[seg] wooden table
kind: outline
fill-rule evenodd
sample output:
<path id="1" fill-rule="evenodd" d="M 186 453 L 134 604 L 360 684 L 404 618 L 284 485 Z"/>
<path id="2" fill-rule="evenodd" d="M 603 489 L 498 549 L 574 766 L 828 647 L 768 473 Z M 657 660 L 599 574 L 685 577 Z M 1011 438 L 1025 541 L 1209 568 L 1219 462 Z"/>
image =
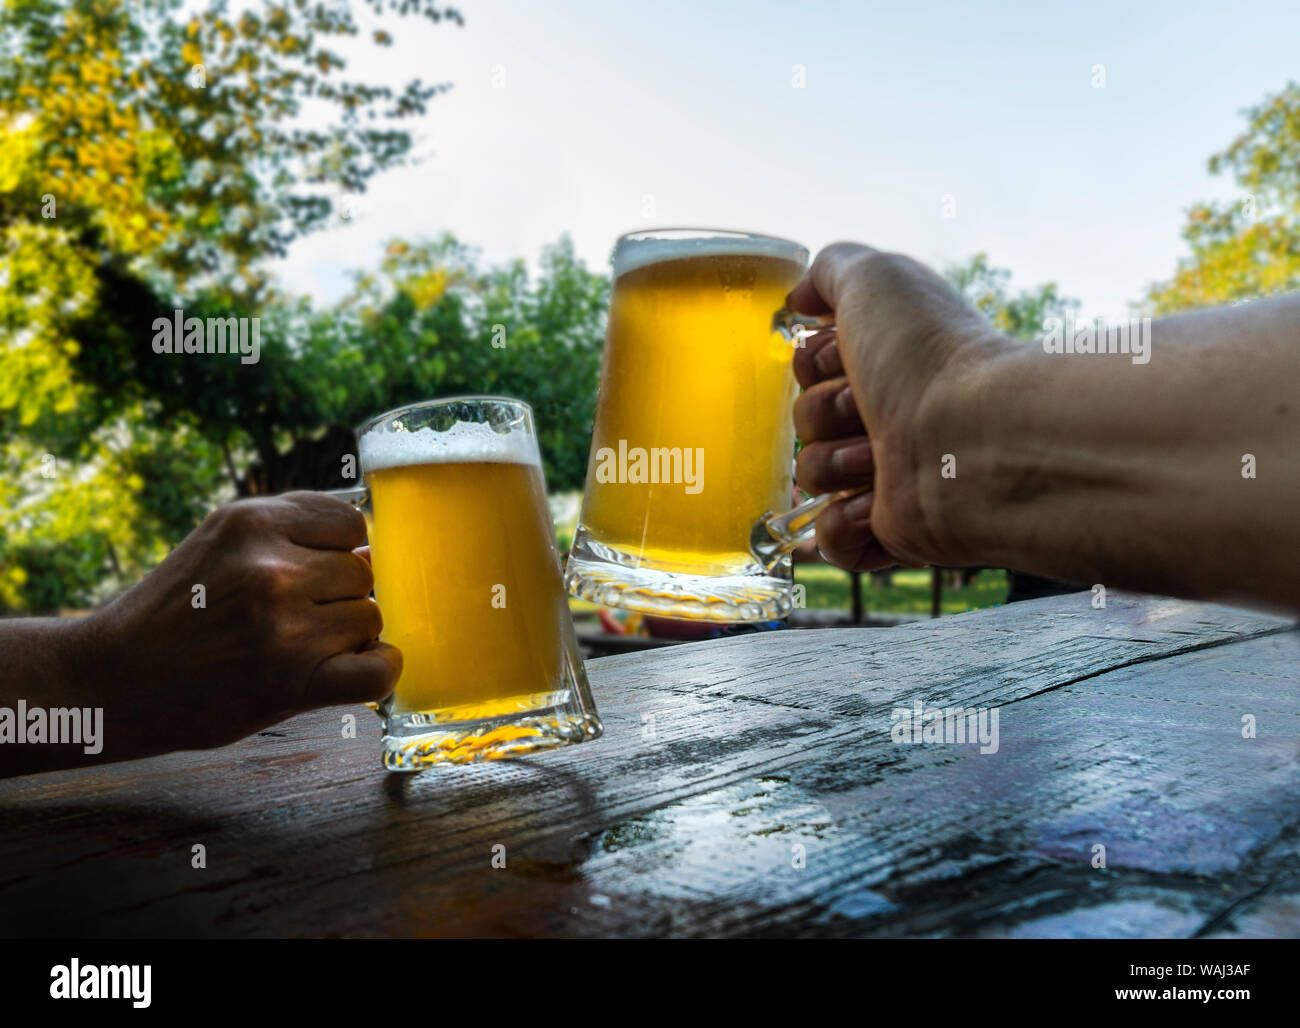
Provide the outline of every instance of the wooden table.
<path id="1" fill-rule="evenodd" d="M 771 632 L 592 661 L 589 672 L 607 733 L 598 742 L 521 760 L 415 777 L 386 776 L 377 764 L 377 719 L 358 708 L 359 739 L 342 738 L 342 709 L 306 715 L 228 748 L 0 783 L 0 933 L 27 936 L 467 936 L 811 936 L 1295 936 L 1300 931 L 1300 634 L 1291 623 L 1245 611 L 1112 592 L 1106 609 L 1093 609 L 1087 593 L 893 628 Z M 890 711 L 916 702 L 999 710 L 998 752 L 967 744 L 896 744 Z M 206 847 L 206 869 L 191 867 L 194 845 Z M 1257 735 L 1243 739 L 1244 716 L 1253 717 Z"/>

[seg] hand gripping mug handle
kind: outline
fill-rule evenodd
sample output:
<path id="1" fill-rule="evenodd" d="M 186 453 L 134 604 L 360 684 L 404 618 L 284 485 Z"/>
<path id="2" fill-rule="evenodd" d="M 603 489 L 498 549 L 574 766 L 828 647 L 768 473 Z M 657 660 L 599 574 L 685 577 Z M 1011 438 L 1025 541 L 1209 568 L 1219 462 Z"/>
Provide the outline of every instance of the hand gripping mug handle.
<path id="1" fill-rule="evenodd" d="M 368 537 L 372 532 L 371 492 L 367 485 L 362 484 L 357 486 L 330 490 L 318 490 L 319 494 L 333 497 L 349 504 L 365 517 Z"/>
<path id="2" fill-rule="evenodd" d="M 371 496 L 369 487 L 364 485 L 330 490 L 317 490 L 320 494 L 334 497 L 348 503 L 365 516 L 369 533 L 371 522 L 369 509 Z M 382 701 L 366 701 L 364 705 L 378 714 L 382 718 L 386 716 L 385 707 L 392 699 L 392 693 Z M 374 596 L 373 590 L 370 595 Z"/>
<path id="3" fill-rule="evenodd" d="M 812 497 L 784 513 L 766 512 L 752 527 L 749 543 L 751 553 L 762 565 L 765 571 L 771 571 L 782 559 L 799 545 L 813 536 L 815 529 L 815 519 L 832 503 L 864 491 L 869 487 L 861 487 Z M 835 324 L 799 314 L 786 306 L 773 314 L 772 331 L 781 333 L 795 348 L 803 348 L 808 337 L 815 334 L 835 332 Z"/>

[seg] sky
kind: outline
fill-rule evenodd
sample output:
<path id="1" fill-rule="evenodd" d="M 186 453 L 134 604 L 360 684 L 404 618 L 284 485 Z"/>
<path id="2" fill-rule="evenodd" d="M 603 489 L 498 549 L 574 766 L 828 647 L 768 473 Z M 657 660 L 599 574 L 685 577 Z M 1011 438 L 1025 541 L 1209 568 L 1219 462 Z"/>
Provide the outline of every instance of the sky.
<path id="1" fill-rule="evenodd" d="M 350 271 L 376 265 L 385 239 L 453 233 L 490 263 L 524 257 L 534 267 L 542 247 L 568 232 L 587 265 L 603 270 L 619 234 L 649 227 L 708 227 L 769 233 L 798 240 L 813 250 L 842 239 L 906 253 L 940 268 L 982 251 L 1011 272 L 1015 289 L 1054 281 L 1092 317 L 1119 318 L 1153 281 L 1169 278 L 1186 249 L 1180 234 L 1190 204 L 1240 196 L 1231 178 L 1208 175 L 1206 161 L 1245 128 L 1244 111 L 1299 77 L 1300 3 L 1266 0 L 1241 6 L 1193 2 L 863 2 L 672 0 L 458 0 L 465 26 L 386 18 L 395 46 L 350 48 L 350 74 L 396 84 L 412 77 L 452 85 L 412 127 L 420 163 L 379 175 L 352 205 L 352 219 L 298 242 L 277 269 L 285 286 L 329 303 L 347 293 Z"/>

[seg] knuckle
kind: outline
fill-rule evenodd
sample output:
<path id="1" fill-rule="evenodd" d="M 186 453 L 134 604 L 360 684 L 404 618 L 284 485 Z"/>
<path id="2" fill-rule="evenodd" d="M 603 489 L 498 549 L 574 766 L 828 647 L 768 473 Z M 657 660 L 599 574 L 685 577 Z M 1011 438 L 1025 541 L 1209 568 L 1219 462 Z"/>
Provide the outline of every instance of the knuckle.
<path id="1" fill-rule="evenodd" d="M 813 491 L 811 487 L 815 484 L 816 474 L 816 457 L 812 446 L 806 446 L 801 449 L 796 458 L 796 480 L 799 485 L 809 491 Z"/>
<path id="2" fill-rule="evenodd" d="M 859 243 L 841 240 L 827 245 L 817 256 L 816 261 L 824 264 L 839 261 L 853 260 L 865 253 L 870 252 L 868 248 Z"/>
<path id="3" fill-rule="evenodd" d="M 358 544 L 367 537 L 367 526 L 364 516 L 353 506 L 342 501 L 337 501 L 343 504 L 347 531 L 350 537 L 356 540 Z"/>
<path id="4" fill-rule="evenodd" d="M 297 491 L 283 494 L 279 497 L 280 501 L 307 513 L 317 523 L 327 526 L 331 535 L 337 534 L 341 541 L 350 541 L 358 545 L 366 538 L 367 528 L 364 516 L 350 503 L 340 498 L 310 491 Z"/>
<path id="5" fill-rule="evenodd" d="M 896 254 L 882 251 L 867 251 L 854 256 L 852 263 L 855 272 L 864 279 L 874 283 L 885 284 L 896 281 L 906 273 L 905 259 Z"/>
<path id="6" fill-rule="evenodd" d="M 844 384 L 843 380 L 834 379 L 820 382 L 806 390 L 797 398 L 794 410 L 796 430 L 799 437 L 806 443 L 812 443 L 828 435 L 834 423 L 834 401 Z"/>
<path id="7" fill-rule="evenodd" d="M 353 575 L 357 583 L 356 590 L 360 595 L 367 595 L 374 589 L 374 576 L 372 567 L 368 562 L 355 554 L 348 554 L 352 561 Z"/>
<path id="8" fill-rule="evenodd" d="M 811 390 L 806 390 L 798 396 L 793 406 L 793 418 L 796 435 L 806 444 L 810 443 L 814 437 L 813 429 L 815 423 L 813 415 L 815 408 L 816 398 Z"/>
<path id="9" fill-rule="evenodd" d="M 804 449 L 800 454 L 802 462 L 797 464 L 797 475 L 801 486 L 810 493 L 832 492 L 837 487 L 831 474 L 829 461 L 831 449 L 828 445 L 818 443 Z"/>
<path id="10" fill-rule="evenodd" d="M 249 499 L 232 502 L 221 507 L 213 514 L 219 533 L 224 536 L 233 537 L 258 533 L 264 530 L 270 520 L 267 508 L 267 501 L 259 499 Z"/>
<path id="11" fill-rule="evenodd" d="M 316 644 L 317 636 L 305 619 L 280 610 L 269 615 L 264 621 L 260 640 L 262 651 L 260 671 L 270 693 L 276 696 L 294 692 L 291 683 L 299 681 L 308 674 L 323 655 Z"/>
<path id="12" fill-rule="evenodd" d="M 250 586 L 258 595 L 274 600 L 282 598 L 295 591 L 301 576 L 301 569 L 291 562 L 266 555 L 254 559 L 248 568 L 247 579 Z"/>
<path id="13" fill-rule="evenodd" d="M 830 491 L 827 487 L 820 467 L 812 458 L 807 458 L 797 468 L 796 479 L 799 486 L 808 493 L 815 495 Z"/>

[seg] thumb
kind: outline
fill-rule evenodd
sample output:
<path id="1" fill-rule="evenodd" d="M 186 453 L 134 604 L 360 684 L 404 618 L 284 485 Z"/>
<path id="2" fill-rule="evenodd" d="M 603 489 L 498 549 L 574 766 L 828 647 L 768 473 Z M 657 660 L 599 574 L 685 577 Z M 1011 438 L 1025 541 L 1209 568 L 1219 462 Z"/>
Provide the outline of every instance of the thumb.
<path id="1" fill-rule="evenodd" d="M 381 700 L 392 692 L 401 673 L 403 662 L 401 651 L 389 644 L 373 640 L 357 651 L 335 654 L 318 665 L 312 677 L 308 694 L 310 708 Z"/>
<path id="2" fill-rule="evenodd" d="M 879 251 L 858 243 L 839 242 L 826 247 L 819 252 L 812 265 L 801 281 L 789 294 L 786 301 L 787 305 L 800 313 L 808 315 L 821 315 L 833 312 L 838 305 L 848 276 L 848 270 L 858 261 Z"/>

